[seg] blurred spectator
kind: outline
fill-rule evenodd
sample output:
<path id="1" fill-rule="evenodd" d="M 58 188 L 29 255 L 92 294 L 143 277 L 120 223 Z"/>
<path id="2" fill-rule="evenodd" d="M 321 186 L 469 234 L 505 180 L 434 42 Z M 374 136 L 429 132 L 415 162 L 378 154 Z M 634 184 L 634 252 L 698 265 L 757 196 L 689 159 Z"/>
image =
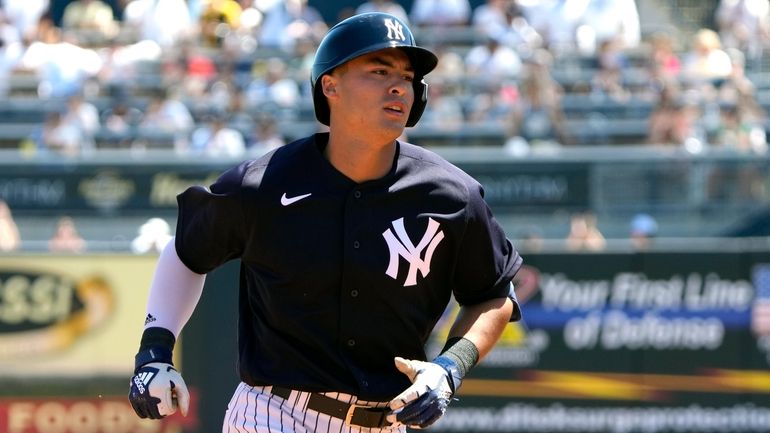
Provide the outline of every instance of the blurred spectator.
<path id="1" fill-rule="evenodd" d="M 260 107 L 264 108 L 265 104 L 274 105 L 280 108 L 294 108 L 299 101 L 300 97 L 300 89 L 297 83 L 289 74 L 287 63 L 282 58 L 272 57 L 262 64 L 265 70 L 258 72 L 257 76 L 248 86 L 246 90 L 246 95 L 248 106 L 254 108 Z"/>
<path id="2" fill-rule="evenodd" d="M 612 39 L 608 39 L 601 42 L 596 55 L 597 65 L 591 84 L 593 94 L 605 96 L 622 101 L 627 100 L 630 96 L 631 92 L 625 85 L 624 78 L 629 62 L 627 57 L 617 41 Z"/>
<path id="3" fill-rule="evenodd" d="M 766 154 L 767 148 L 766 133 L 762 122 L 763 118 L 756 108 L 751 106 L 727 104 L 722 104 L 720 108 L 720 122 L 712 144 L 724 149 L 730 149 L 742 152 L 749 152 L 759 154 Z"/>
<path id="4" fill-rule="evenodd" d="M 179 60 L 182 67 L 182 74 L 180 78 L 183 80 L 183 90 L 186 95 L 194 98 L 198 98 L 202 97 L 212 80 L 216 78 L 218 74 L 217 65 L 211 52 L 203 52 L 197 49 L 192 45 L 186 45 L 182 56 Z"/>
<path id="5" fill-rule="evenodd" d="M 181 101 L 177 95 L 177 89 L 163 89 L 155 92 L 152 97 L 139 124 L 139 128 L 144 132 L 170 134 L 174 137 L 174 146 L 177 151 L 185 151 L 188 143 L 187 137 L 193 129 L 195 125 L 194 119 L 186 104 Z"/>
<path id="6" fill-rule="evenodd" d="M 297 41 L 309 37 L 315 40 L 320 40 L 321 36 L 326 33 L 328 27 L 317 9 L 307 4 L 307 0 L 279 0 L 273 2 L 271 7 L 264 11 L 264 16 L 258 37 L 259 45 L 266 48 L 280 49 L 290 53 L 293 49 Z"/>
<path id="7" fill-rule="evenodd" d="M 430 82 L 428 89 L 429 95 L 428 99 L 430 102 L 426 107 L 421 119 L 421 125 L 446 131 L 455 131 L 461 129 L 465 123 L 463 107 L 461 101 L 458 86 L 447 83 L 443 80 L 433 78 Z"/>
<path id="8" fill-rule="evenodd" d="M 86 249 L 86 242 L 83 237 L 79 234 L 74 221 L 71 217 L 65 216 L 58 220 L 53 236 L 48 240 L 48 251 L 56 253 L 83 253 Z"/>
<path id="9" fill-rule="evenodd" d="M 518 240 L 517 245 L 520 245 L 524 251 L 531 252 L 537 252 L 542 250 L 544 246 L 545 240 L 543 236 L 542 231 L 538 226 L 528 226 L 521 229 L 517 238 Z"/>
<path id="10" fill-rule="evenodd" d="M 21 40 L 12 24 L 6 20 L 6 17 L 0 8 L 0 98 L 4 98 L 9 94 L 11 86 L 10 81 L 13 72 L 23 53 L 23 46 Z"/>
<path id="11" fill-rule="evenodd" d="M 18 33 L 14 39 L 30 42 L 35 39 L 38 25 L 40 19 L 49 8 L 49 0 L 3 0 L 1 9 L 7 20 Z"/>
<path id="12" fill-rule="evenodd" d="M 143 114 L 139 109 L 130 105 L 128 101 L 123 98 L 113 98 L 110 102 L 110 106 L 105 109 L 100 115 L 100 123 L 105 130 L 117 136 L 122 137 L 118 143 L 117 147 L 122 148 L 128 147 L 132 143 L 133 130 L 138 126 Z"/>
<path id="13" fill-rule="evenodd" d="M 317 47 L 315 40 L 309 37 L 305 37 L 297 40 L 294 49 L 293 55 L 287 61 L 289 76 L 299 84 L 300 93 L 305 101 L 312 102 L 312 93 L 311 84 L 309 79 Z"/>
<path id="14" fill-rule="evenodd" d="M 409 26 L 409 17 L 405 9 L 398 3 L 392 0 L 370 0 L 363 3 L 355 9 L 355 14 L 374 12 L 384 12 L 396 16 Z"/>
<path id="15" fill-rule="evenodd" d="M 190 132 L 195 125 L 195 121 L 186 104 L 179 99 L 178 90 L 173 88 L 154 91 L 152 96 L 142 119 L 139 125 L 142 128 L 153 129 L 180 134 L 185 134 Z"/>
<path id="16" fill-rule="evenodd" d="M 640 249 L 648 248 L 652 243 L 653 239 L 657 236 L 658 230 L 658 224 L 656 220 L 648 214 L 641 213 L 634 215 L 630 223 L 629 236 L 633 247 Z"/>
<path id="17" fill-rule="evenodd" d="M 83 34 L 82 32 L 95 32 L 104 40 L 112 37 L 116 35 L 119 29 L 119 24 L 115 19 L 112 8 L 107 4 L 100 0 L 74 0 L 65 7 L 62 19 L 62 25 L 65 30 Z"/>
<path id="18" fill-rule="evenodd" d="M 153 68 L 160 69 L 161 61 L 163 52 L 160 46 L 155 41 L 145 40 L 130 44 L 125 44 L 114 38 L 97 52 L 102 60 L 102 66 L 98 74 L 98 78 L 101 85 L 107 88 L 116 86 L 125 88 L 139 79 L 146 79 L 157 73 L 157 79 L 160 80 L 160 71 Z"/>
<path id="19" fill-rule="evenodd" d="M 498 83 L 503 79 L 518 77 L 521 72 L 522 64 L 520 57 L 511 47 L 501 43 L 500 35 L 487 34 L 483 43 L 471 47 L 465 56 L 465 60 L 466 74 L 470 77 L 484 77 L 485 80 L 490 80 L 492 85 Z"/>
<path id="20" fill-rule="evenodd" d="M 719 88 L 714 103 L 718 108 L 720 113 L 717 129 L 712 143 L 720 147 L 759 154 L 765 154 L 767 150 L 766 132 L 764 125 L 767 118 L 765 110 L 756 99 L 756 87 L 750 79 L 745 75 L 744 56 L 740 50 L 732 48 L 727 50 L 732 62 L 732 71 L 729 77 Z"/>
<path id="21" fill-rule="evenodd" d="M 214 157 L 241 157 L 245 152 L 245 140 L 241 132 L 229 126 L 225 115 L 218 113 L 210 115 L 206 121 L 192 133 L 191 142 L 191 150 L 195 153 L 200 153 Z"/>
<path id="22" fill-rule="evenodd" d="M 461 26 L 467 25 L 470 21 L 472 10 L 469 0 L 415 0 L 412 4 L 410 14 L 411 22 L 420 27 Z"/>
<path id="23" fill-rule="evenodd" d="M 701 141 L 701 146 L 704 139 L 699 121 L 700 109 L 696 101 L 683 95 L 677 82 L 659 82 L 658 95 L 648 120 L 647 143 L 658 145 L 671 145 L 680 146 L 684 145 L 690 140 L 695 147 L 699 144 L 694 141 Z"/>
<path id="24" fill-rule="evenodd" d="M 473 11 L 471 22 L 474 29 L 479 33 L 496 35 L 503 44 L 512 48 L 521 55 L 529 55 L 534 50 L 541 47 L 543 39 L 531 25 L 516 2 L 508 0 L 488 0 L 483 4 L 477 6 Z"/>
<path id="25" fill-rule="evenodd" d="M 583 48 L 583 52 L 590 53 L 592 48 L 597 49 L 605 42 L 610 41 L 621 50 L 629 50 L 639 46 L 641 39 L 641 29 L 640 20 L 635 0 L 589 0 L 587 8 L 583 15 L 582 23 L 578 30 L 578 45 Z"/>
<path id="26" fill-rule="evenodd" d="M 11 252 L 20 249 L 21 243 L 20 233 L 9 206 L 5 201 L 0 200 L 0 252 Z"/>
<path id="27" fill-rule="evenodd" d="M 222 67 L 221 72 L 212 79 L 205 92 L 201 97 L 191 101 L 188 100 L 187 104 L 200 104 L 202 109 L 206 110 L 225 111 L 229 110 L 234 104 L 234 99 L 240 91 L 238 83 L 236 83 L 235 75 L 231 66 L 229 65 Z"/>
<path id="28" fill-rule="evenodd" d="M 549 49 L 555 56 L 575 54 L 578 47 L 577 35 L 579 27 L 583 21 L 588 6 L 589 0 L 541 0 L 533 2 L 523 2 L 521 6 L 529 22 L 543 39 L 545 47 Z"/>
<path id="29" fill-rule="evenodd" d="M 567 248 L 574 251 L 586 250 L 587 251 L 599 251 L 604 249 L 606 245 L 606 239 L 598 228 L 596 216 L 590 212 L 572 214 L 570 221 L 570 230 L 565 240 Z"/>
<path id="30" fill-rule="evenodd" d="M 77 126 L 86 140 L 93 140 L 94 135 L 99 131 L 100 124 L 99 112 L 95 105 L 90 102 L 86 101 L 81 93 L 76 93 L 71 95 L 67 99 L 67 105 L 65 113 L 65 122 L 73 124 Z"/>
<path id="31" fill-rule="evenodd" d="M 34 72 L 39 79 L 38 96 L 44 99 L 62 97 L 81 91 L 86 80 L 97 75 L 102 67 L 102 61 L 100 57 L 95 51 L 83 48 L 74 43 L 62 40 L 61 30 L 53 26 L 52 22 L 45 20 L 41 20 L 40 31 L 40 39 L 32 43 L 23 54 L 17 66 L 21 72 Z"/>
<path id="32" fill-rule="evenodd" d="M 652 81 L 659 80 L 667 81 L 678 79 L 681 69 L 681 61 L 673 46 L 673 40 L 670 34 L 662 32 L 658 32 L 650 36 L 649 41 L 650 49 L 649 54 L 646 60 L 646 67 Z"/>
<path id="33" fill-rule="evenodd" d="M 222 47 L 226 38 L 230 36 L 231 32 L 236 31 L 240 25 L 240 17 L 242 10 L 240 4 L 234 0 L 208 0 L 205 5 L 199 19 L 199 26 L 201 38 L 201 42 L 204 47 L 214 48 L 218 48 Z"/>
<path id="34" fill-rule="evenodd" d="M 731 72 L 727 79 L 717 87 L 717 94 L 714 98 L 721 103 L 737 104 L 739 99 L 743 98 L 747 99 L 742 104 L 749 105 L 758 112 L 762 111 L 756 98 L 757 90 L 756 86 L 746 74 L 745 57 L 743 52 L 734 48 L 730 48 L 726 50 L 731 60 Z"/>
<path id="35" fill-rule="evenodd" d="M 480 32 L 489 32 L 502 33 L 506 31 L 509 24 L 506 16 L 509 0 L 487 0 L 473 9 L 471 17 L 471 24 L 473 28 Z"/>
<path id="36" fill-rule="evenodd" d="M 40 130 L 34 133 L 37 148 L 42 151 L 49 151 L 62 156 L 69 157 L 75 157 L 93 150 L 94 146 L 93 140 L 86 136 L 81 128 L 71 118 L 67 118 L 62 111 L 53 111 L 47 114 L 46 119 Z"/>
<path id="37" fill-rule="evenodd" d="M 717 29 L 725 47 L 739 49 L 748 55 L 750 59 L 757 59 L 762 55 L 763 49 L 770 41 L 770 0 L 720 0 L 714 14 Z"/>
<path id="38" fill-rule="evenodd" d="M 537 53 L 525 63 L 526 67 L 519 89 L 519 100 L 514 106 L 508 126 L 507 136 L 509 139 L 522 140 L 529 145 L 562 144 L 569 144 L 570 140 L 566 128 L 561 99 L 564 92 L 562 87 L 550 76 L 550 58 L 544 50 Z"/>
<path id="39" fill-rule="evenodd" d="M 139 227 L 138 234 L 131 242 L 131 251 L 136 254 L 157 253 L 161 252 L 167 244 L 173 237 L 170 226 L 164 219 L 155 217 L 149 219 Z"/>
<path id="40" fill-rule="evenodd" d="M 686 80 L 686 84 L 700 90 L 712 88 L 715 83 L 725 80 L 731 74 L 731 60 L 727 53 L 721 48 L 721 41 L 718 34 L 712 30 L 704 28 L 698 31 L 693 37 L 691 47 L 684 55 L 682 66 L 682 78 Z"/>
<path id="41" fill-rule="evenodd" d="M 436 80 L 438 81 L 443 80 L 448 84 L 454 81 L 459 81 L 463 80 L 466 74 L 465 67 L 465 60 L 460 52 L 447 45 L 439 45 L 433 50 L 439 60 L 437 65 L 428 78 L 429 84 Z"/>
<path id="42" fill-rule="evenodd" d="M 180 40 L 191 37 L 197 30 L 197 26 L 193 23 L 189 8 L 185 0 L 129 0 L 125 7 L 123 17 L 123 25 L 135 33 L 139 40 L 147 40 L 152 41 L 165 48 L 175 46 Z"/>
<path id="43" fill-rule="evenodd" d="M 252 155 L 260 155 L 283 146 L 286 142 L 279 129 L 279 125 L 276 119 L 270 113 L 261 113 L 255 117 L 253 124 L 253 135 L 249 137 L 247 148 Z"/>

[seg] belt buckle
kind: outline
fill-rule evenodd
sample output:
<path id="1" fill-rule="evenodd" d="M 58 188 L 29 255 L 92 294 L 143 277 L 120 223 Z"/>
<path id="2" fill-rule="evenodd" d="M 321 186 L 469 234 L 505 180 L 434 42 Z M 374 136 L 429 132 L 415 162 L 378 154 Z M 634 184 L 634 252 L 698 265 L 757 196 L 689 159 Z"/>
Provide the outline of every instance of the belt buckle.
<path id="1" fill-rule="evenodd" d="M 352 419 L 354 415 L 355 410 L 359 408 L 363 409 L 367 409 L 370 407 L 364 405 L 350 404 L 345 417 L 344 420 L 345 424 L 350 425 L 355 425 L 353 424 L 352 423 Z"/>

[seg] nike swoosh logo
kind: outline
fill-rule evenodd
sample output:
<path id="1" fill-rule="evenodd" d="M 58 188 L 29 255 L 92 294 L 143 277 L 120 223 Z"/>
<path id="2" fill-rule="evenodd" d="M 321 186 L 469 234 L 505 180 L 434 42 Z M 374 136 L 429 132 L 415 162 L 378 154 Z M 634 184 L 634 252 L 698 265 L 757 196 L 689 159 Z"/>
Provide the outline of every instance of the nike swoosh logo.
<path id="1" fill-rule="evenodd" d="M 292 204 L 305 198 L 309 197 L 312 193 L 310 193 L 293 197 L 290 198 L 286 196 L 286 193 L 284 193 L 281 198 L 281 203 L 283 206 L 287 206 Z"/>

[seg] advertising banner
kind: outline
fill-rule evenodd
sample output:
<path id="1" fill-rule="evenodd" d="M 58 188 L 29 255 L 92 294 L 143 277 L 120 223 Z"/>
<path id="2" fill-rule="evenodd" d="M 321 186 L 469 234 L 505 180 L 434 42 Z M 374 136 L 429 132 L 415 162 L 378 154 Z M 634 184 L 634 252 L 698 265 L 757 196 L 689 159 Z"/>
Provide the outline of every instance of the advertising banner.
<path id="1" fill-rule="evenodd" d="M 210 185 L 230 165 L 213 163 L 207 166 L 187 164 L 126 165 L 114 164 L 79 165 L 76 170 L 66 164 L 4 166 L 0 176 L 0 200 L 6 201 L 16 216 L 42 214 L 53 211 L 70 214 L 156 213 L 160 211 L 176 212 L 176 195 L 191 185 Z M 485 198 L 492 207 L 501 211 L 508 211 L 515 207 L 517 212 L 532 210 L 582 209 L 589 205 L 589 166 L 582 163 L 560 164 L 518 164 L 504 163 L 496 164 L 467 162 L 459 165 L 478 179 L 485 189 Z"/>
<path id="2" fill-rule="evenodd" d="M 527 254 L 525 266 L 515 280 L 517 294 L 523 305 L 523 321 L 511 325 L 495 349 L 466 379 L 458 397 L 436 427 L 436 431 L 449 432 L 757 432 L 770 430 L 770 346 L 766 337 L 754 335 L 750 326 L 757 295 L 770 291 L 770 253 L 652 253 L 621 254 Z M 434 344 L 442 340 L 438 332 Z"/>
<path id="3" fill-rule="evenodd" d="M 0 433 L 174 433 L 197 430 L 198 390 L 194 385 L 190 387 L 192 398 L 190 412 L 185 419 L 177 414 L 161 421 L 143 420 L 136 416 L 127 399 L 128 383 L 134 368 L 133 362 L 143 327 L 148 291 L 157 257 L 121 255 L 55 256 L 46 255 L 0 256 Z M 180 365 L 181 357 L 177 356 L 176 364 Z"/>
<path id="4" fill-rule="evenodd" d="M 437 432 L 654 432 L 770 432 L 770 337 L 753 333 L 751 325 L 768 319 L 754 316 L 757 304 L 770 296 L 770 252 L 680 252 L 591 253 L 573 254 L 530 253 L 514 284 L 523 309 L 523 320 L 509 325 L 493 351 L 472 371 L 444 417 L 430 430 Z M 209 275 L 201 302 L 184 331 L 178 362 L 194 397 L 190 415 L 151 422 L 134 417 L 125 398 L 141 324 L 155 256 L 0 256 L 0 431 L 17 433 L 198 432 L 218 431 L 235 385 L 238 261 L 232 261 Z M 453 304 L 435 330 L 428 348 L 432 355 L 442 345 L 457 308 Z"/>
<path id="5" fill-rule="evenodd" d="M 192 165 L 164 165 L 160 166 L 131 164 L 79 165 L 75 171 L 72 166 L 65 164 L 36 165 L 32 166 L 6 166 L 0 175 L 0 199 L 6 201 L 16 216 L 46 214 L 52 211 L 70 214 L 111 214 L 116 212 L 145 214 L 149 211 L 155 212 L 164 210 L 172 212 L 176 211 L 176 195 L 191 185 L 210 185 L 225 167 Z"/>

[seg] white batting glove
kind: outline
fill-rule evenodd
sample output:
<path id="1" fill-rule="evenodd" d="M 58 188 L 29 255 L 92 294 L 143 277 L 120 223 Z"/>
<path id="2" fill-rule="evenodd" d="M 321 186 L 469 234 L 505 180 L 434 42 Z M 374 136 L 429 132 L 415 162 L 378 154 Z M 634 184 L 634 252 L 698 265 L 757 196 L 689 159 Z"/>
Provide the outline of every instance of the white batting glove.
<path id="1" fill-rule="evenodd" d="M 407 360 L 396 356 L 395 361 L 397 369 L 409 377 L 412 385 L 389 402 L 389 406 L 393 412 L 386 416 L 388 421 L 393 423 L 398 422 L 413 428 L 425 428 L 437 421 L 445 412 L 451 398 L 454 393 L 454 385 L 447 370 L 439 364 L 416 360 Z"/>
<path id="2" fill-rule="evenodd" d="M 187 387 L 180 373 L 170 364 L 162 362 L 151 362 L 140 367 L 135 373 L 131 380 L 129 398 L 130 403 L 137 414 L 142 418 L 159 419 L 175 413 L 178 408 L 184 417 L 188 413 L 190 397 Z"/>

